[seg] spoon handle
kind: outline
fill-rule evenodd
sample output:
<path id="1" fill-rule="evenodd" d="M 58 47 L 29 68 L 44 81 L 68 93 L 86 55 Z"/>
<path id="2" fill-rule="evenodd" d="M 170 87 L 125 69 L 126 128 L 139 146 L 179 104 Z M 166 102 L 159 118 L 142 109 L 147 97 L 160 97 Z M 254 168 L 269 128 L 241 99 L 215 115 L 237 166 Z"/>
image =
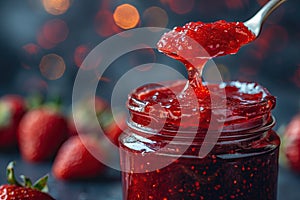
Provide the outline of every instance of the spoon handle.
<path id="1" fill-rule="evenodd" d="M 260 9 L 254 16 L 244 23 L 244 25 L 248 27 L 256 36 L 256 37 L 259 35 L 262 25 L 265 21 L 268 16 L 278 7 L 284 2 L 287 0 L 270 0 L 267 4 Z"/>

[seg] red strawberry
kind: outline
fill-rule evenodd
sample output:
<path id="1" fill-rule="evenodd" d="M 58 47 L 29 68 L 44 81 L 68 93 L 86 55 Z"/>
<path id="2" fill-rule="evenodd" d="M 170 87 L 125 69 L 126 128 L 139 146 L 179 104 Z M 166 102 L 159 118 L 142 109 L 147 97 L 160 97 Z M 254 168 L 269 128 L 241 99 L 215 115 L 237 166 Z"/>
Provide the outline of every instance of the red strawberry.
<path id="1" fill-rule="evenodd" d="M 7 168 L 8 182 L 11 184 L 7 184 L 0 186 L 0 199 L 3 200 L 55 200 L 50 195 L 46 193 L 47 191 L 47 181 L 48 177 L 46 176 L 45 176 L 40 179 L 35 183 L 32 186 L 31 180 L 23 175 L 22 177 L 24 181 L 24 185 L 22 185 L 16 181 L 13 168 L 14 164 L 12 161 L 8 166 Z"/>
<path id="2" fill-rule="evenodd" d="M 58 112 L 52 109 L 46 108 L 41 107 L 30 111 L 25 114 L 20 123 L 18 132 L 19 146 L 22 157 L 27 161 L 36 162 L 47 160 L 53 158 L 57 152 L 62 143 L 66 140 L 67 136 L 67 123 L 64 117 Z"/>
<path id="3" fill-rule="evenodd" d="M 25 102 L 23 98 L 21 96 L 15 95 L 5 95 L 7 96 L 3 96 L 0 100 L 0 148 L 3 149 L 13 147 L 17 145 L 17 134 L 16 134 L 18 127 L 20 121 L 22 117 L 26 110 Z"/>
<path id="4" fill-rule="evenodd" d="M 53 174 L 56 178 L 64 180 L 68 180 L 83 179 L 92 178 L 97 176 L 103 172 L 105 166 L 92 155 L 90 151 L 98 155 L 106 155 L 100 147 L 96 140 L 90 136 L 86 135 L 81 136 L 74 136 L 70 138 L 63 144 L 58 153 L 55 159 L 52 169 Z"/>
<path id="5" fill-rule="evenodd" d="M 103 112 L 107 107 L 107 103 L 102 98 L 95 96 L 94 102 L 96 103 L 93 105 L 91 99 L 86 99 L 88 100 L 79 103 L 75 106 L 74 113 L 73 113 L 77 118 L 77 126 L 81 127 L 80 128 L 80 131 L 87 132 L 85 131 L 98 130 L 97 127 L 93 127 L 95 126 L 99 126 L 99 124 L 98 123 L 93 125 L 89 122 L 93 121 L 90 119 L 95 116 L 91 113 L 95 112 L 97 117 L 98 116 L 102 114 Z M 68 121 L 69 135 L 72 136 L 78 135 L 78 134 L 73 117 L 71 115 Z"/>
<path id="6" fill-rule="evenodd" d="M 126 118 L 125 114 L 121 113 L 119 113 L 115 116 L 113 116 L 113 114 L 110 109 L 107 109 L 106 111 L 101 114 L 98 118 L 102 128 L 103 128 L 104 133 L 108 138 L 111 142 L 117 146 L 119 146 L 118 138 L 123 131 L 126 125 Z M 118 122 L 117 124 L 115 120 L 119 121 Z"/>
<path id="7" fill-rule="evenodd" d="M 286 128 L 284 133 L 283 142 L 283 151 L 286 157 L 287 162 L 291 169 L 297 172 L 300 172 L 300 115 L 296 115 L 291 121 Z"/>

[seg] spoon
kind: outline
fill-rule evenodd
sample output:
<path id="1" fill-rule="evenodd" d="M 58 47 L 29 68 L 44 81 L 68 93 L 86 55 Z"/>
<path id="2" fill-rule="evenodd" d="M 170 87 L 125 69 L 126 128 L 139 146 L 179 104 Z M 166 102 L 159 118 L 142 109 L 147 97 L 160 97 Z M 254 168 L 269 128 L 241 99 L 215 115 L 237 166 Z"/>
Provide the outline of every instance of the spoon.
<path id="1" fill-rule="evenodd" d="M 262 26 L 265 21 L 270 14 L 278 7 L 284 2 L 287 0 L 270 0 L 267 4 L 260 9 L 254 16 L 245 22 L 244 23 L 244 24 L 249 30 L 253 32 L 256 37 L 260 34 Z"/>

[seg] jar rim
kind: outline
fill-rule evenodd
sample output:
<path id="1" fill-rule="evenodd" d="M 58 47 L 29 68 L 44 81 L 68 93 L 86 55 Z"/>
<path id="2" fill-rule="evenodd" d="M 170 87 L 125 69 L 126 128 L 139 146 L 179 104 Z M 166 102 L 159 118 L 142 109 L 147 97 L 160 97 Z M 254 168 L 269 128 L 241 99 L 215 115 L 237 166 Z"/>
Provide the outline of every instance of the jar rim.
<path id="1" fill-rule="evenodd" d="M 230 107 L 215 107 L 211 108 L 207 107 L 201 107 L 201 103 L 192 104 L 186 107 L 175 104 L 170 110 L 167 106 L 156 109 L 152 107 L 151 108 L 153 101 L 148 99 L 147 100 L 143 99 L 151 92 L 155 93 L 156 89 L 163 87 L 159 84 L 149 84 L 138 88 L 130 94 L 127 102 L 127 106 L 131 115 L 132 121 L 139 123 L 146 127 L 152 120 L 157 121 L 156 125 L 162 125 L 162 120 L 164 120 L 164 126 L 167 131 L 171 132 L 173 128 L 177 132 L 182 120 L 189 123 L 185 125 L 194 131 L 200 127 L 204 129 L 209 127 L 211 120 L 216 120 L 223 125 L 223 132 L 230 131 L 234 129 L 240 130 L 244 130 L 263 125 L 269 120 L 271 111 L 275 106 L 276 102 L 275 97 L 271 95 L 267 89 L 256 83 L 233 81 L 227 83 L 213 84 L 216 87 L 229 87 L 237 90 L 241 90 L 241 95 L 245 94 L 246 104 L 245 102 L 234 104 L 236 99 L 232 100 L 230 95 L 228 100 L 226 96 L 222 98 L 226 103 L 230 103 Z M 179 81 L 174 81 L 173 84 L 183 84 Z M 163 98 L 172 98 L 173 96 L 165 96 Z M 185 110 L 184 114 L 180 113 L 183 109 Z M 257 95 L 252 99 L 252 94 Z M 153 116 L 150 116 L 150 110 L 151 110 Z M 174 114 L 174 109 L 178 115 Z M 162 99 L 163 101 L 167 99 Z M 162 103 L 158 101 L 157 103 Z"/>
<path id="2" fill-rule="evenodd" d="M 201 130 L 195 134 L 195 132 L 191 131 L 185 131 L 163 130 L 155 130 L 148 127 L 144 127 L 132 121 L 128 120 L 127 123 L 128 128 L 134 130 L 134 131 L 150 137 L 154 136 L 166 139 L 172 139 L 175 137 L 180 140 L 189 139 L 192 137 L 196 139 L 204 139 L 207 133 L 205 130 Z M 253 137 L 254 136 L 264 132 L 270 130 L 275 126 L 276 120 L 274 116 L 273 115 L 269 118 L 270 119 L 260 126 L 253 127 L 248 129 L 238 130 L 222 130 L 220 136 L 219 134 L 219 139 L 220 141 L 225 140 L 227 140 L 231 138 L 234 140 L 241 138 Z M 210 132 L 210 134 L 214 134 L 217 132 Z"/>

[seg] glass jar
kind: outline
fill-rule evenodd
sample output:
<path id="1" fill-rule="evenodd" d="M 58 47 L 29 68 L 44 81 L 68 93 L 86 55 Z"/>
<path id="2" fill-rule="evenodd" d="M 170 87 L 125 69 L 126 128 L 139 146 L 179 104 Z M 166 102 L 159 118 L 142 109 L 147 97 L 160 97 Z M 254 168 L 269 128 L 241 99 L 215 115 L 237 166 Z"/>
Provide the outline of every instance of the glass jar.
<path id="1" fill-rule="evenodd" d="M 198 199 L 246 199 L 275 200 L 277 195 L 278 158 L 280 141 L 279 137 L 272 129 L 275 123 L 275 118 L 270 114 L 275 105 L 275 98 L 264 88 L 256 84 L 250 83 L 231 82 L 223 85 L 227 95 L 226 100 L 226 117 L 220 115 L 220 110 L 224 111 L 224 107 L 215 107 L 213 112 L 210 106 L 203 107 L 201 103 L 193 106 L 180 105 L 181 110 L 189 107 L 191 115 L 177 115 L 182 117 L 174 117 L 175 109 L 161 103 L 167 100 L 174 105 L 174 101 L 177 96 L 173 93 L 175 86 L 171 84 L 172 91 L 168 93 L 164 86 L 154 85 L 147 85 L 137 89 L 129 96 L 128 105 L 131 117 L 128 121 L 128 129 L 120 136 L 120 154 L 121 162 L 124 200 L 150 199 L 161 200 Z M 222 128 L 209 130 L 208 126 L 215 117 L 222 120 Z M 200 108 L 199 118 L 195 117 L 193 112 L 195 107 Z M 203 147 L 210 147 L 205 156 L 199 153 Z M 154 107 L 153 98 L 161 107 Z M 218 137 L 214 139 L 207 139 L 208 135 Z M 237 98 L 245 100 L 236 104 Z M 175 83 L 176 87 L 181 84 Z M 200 122 L 197 124 L 189 122 Z"/>

